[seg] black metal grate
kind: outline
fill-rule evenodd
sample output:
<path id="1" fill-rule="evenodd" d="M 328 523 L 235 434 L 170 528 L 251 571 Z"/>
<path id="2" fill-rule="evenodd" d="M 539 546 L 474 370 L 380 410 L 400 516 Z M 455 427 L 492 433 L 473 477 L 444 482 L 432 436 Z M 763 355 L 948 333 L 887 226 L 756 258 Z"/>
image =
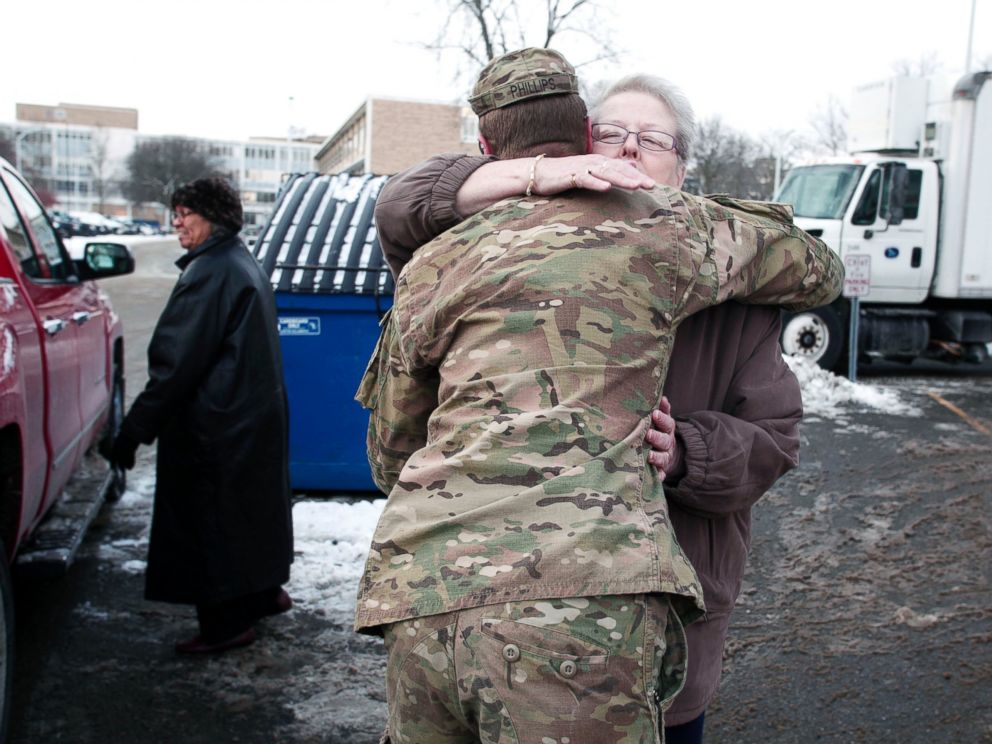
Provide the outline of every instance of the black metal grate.
<path id="1" fill-rule="evenodd" d="M 273 213 L 261 232 L 252 251 L 270 277 L 274 290 L 289 292 L 373 295 L 392 294 L 394 283 L 383 258 L 373 222 L 373 211 L 376 198 L 386 180 L 385 176 L 326 175 L 309 173 L 291 175 L 281 188 Z"/>

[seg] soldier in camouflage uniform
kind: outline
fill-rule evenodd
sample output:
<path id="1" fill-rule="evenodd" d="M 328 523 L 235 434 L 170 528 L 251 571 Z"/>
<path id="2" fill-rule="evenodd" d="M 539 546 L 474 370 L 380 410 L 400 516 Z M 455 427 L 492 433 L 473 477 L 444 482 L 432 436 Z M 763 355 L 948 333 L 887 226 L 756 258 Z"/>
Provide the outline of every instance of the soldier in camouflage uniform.
<path id="1" fill-rule="evenodd" d="M 660 186 L 650 191 L 510 199 L 483 211 L 419 250 L 398 279 L 394 305 L 357 396 L 371 411 L 368 451 L 375 479 L 390 496 L 375 534 L 359 593 L 356 628 L 384 632 L 388 653 L 389 734 L 395 742 L 615 742 L 658 741 L 662 703 L 676 692 L 683 648 L 680 627 L 703 611 L 702 588 L 673 536 L 660 479 L 648 463 L 644 436 L 661 395 L 675 328 L 687 315 L 731 298 L 803 309 L 828 302 L 840 292 L 840 260 L 821 242 L 793 227 L 788 209 L 772 205 L 709 201 Z M 574 96 L 568 63 L 550 50 L 524 50 L 490 62 L 480 77 L 472 103 L 482 116 L 506 104 L 529 106 L 537 117 L 547 96 Z"/>

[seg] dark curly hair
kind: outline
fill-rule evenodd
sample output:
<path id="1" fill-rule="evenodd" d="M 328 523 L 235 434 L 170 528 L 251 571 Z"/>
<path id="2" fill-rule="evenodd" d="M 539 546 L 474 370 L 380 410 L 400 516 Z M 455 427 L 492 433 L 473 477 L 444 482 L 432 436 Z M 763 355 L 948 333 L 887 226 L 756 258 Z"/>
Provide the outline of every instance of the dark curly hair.
<path id="1" fill-rule="evenodd" d="M 200 215 L 212 224 L 236 233 L 240 231 L 243 224 L 243 210 L 238 190 L 225 179 L 218 177 L 208 177 L 194 180 L 178 187 L 171 196 L 171 207 L 174 211 L 179 206 L 183 206 Z"/>

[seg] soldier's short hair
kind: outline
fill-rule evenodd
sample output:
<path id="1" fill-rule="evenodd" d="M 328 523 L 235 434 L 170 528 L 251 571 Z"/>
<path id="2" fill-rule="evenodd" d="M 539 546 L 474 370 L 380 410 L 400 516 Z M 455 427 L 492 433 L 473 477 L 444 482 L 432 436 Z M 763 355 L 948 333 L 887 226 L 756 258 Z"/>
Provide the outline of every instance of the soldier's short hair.
<path id="1" fill-rule="evenodd" d="M 585 103 L 577 93 L 534 98 L 492 110 L 480 117 L 479 132 L 489 143 L 494 154 L 503 159 L 522 157 L 544 153 L 550 156 L 585 154 L 587 148 Z"/>
<path id="2" fill-rule="evenodd" d="M 675 121 L 677 131 L 669 134 L 675 135 L 677 156 L 681 165 L 686 166 L 690 158 L 695 136 L 695 119 L 692 107 L 687 98 L 678 87 L 661 77 L 645 74 L 633 74 L 622 78 L 609 85 L 597 99 L 592 108 L 592 120 L 596 121 L 603 103 L 612 96 L 627 92 L 640 92 L 654 97 L 663 103 L 671 113 Z"/>

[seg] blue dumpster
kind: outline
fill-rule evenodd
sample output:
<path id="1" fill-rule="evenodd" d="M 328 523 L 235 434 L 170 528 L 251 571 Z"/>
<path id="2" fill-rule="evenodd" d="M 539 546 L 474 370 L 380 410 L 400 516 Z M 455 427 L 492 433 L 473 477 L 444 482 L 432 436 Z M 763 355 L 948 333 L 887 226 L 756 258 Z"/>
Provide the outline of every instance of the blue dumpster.
<path id="1" fill-rule="evenodd" d="M 372 217 L 374 203 L 386 177 L 335 175 L 294 174 L 283 184 L 274 210 L 252 250 L 271 279 L 275 292 L 290 414 L 290 475 L 294 491 L 376 491 L 368 466 L 365 442 L 369 416 L 353 398 L 379 334 L 379 321 L 392 303 L 393 282 L 380 251 Z"/>

